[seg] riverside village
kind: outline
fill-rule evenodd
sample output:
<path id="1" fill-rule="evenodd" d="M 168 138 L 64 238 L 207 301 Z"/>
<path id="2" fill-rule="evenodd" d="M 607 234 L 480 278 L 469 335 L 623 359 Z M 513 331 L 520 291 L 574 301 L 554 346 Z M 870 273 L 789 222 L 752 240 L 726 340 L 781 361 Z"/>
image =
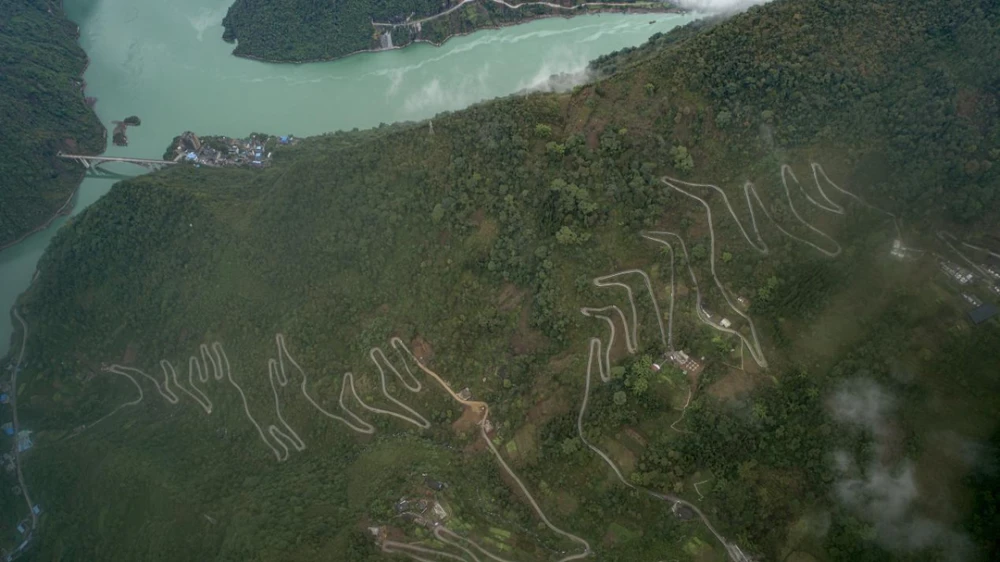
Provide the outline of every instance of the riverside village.
<path id="1" fill-rule="evenodd" d="M 298 140 L 291 135 L 278 136 L 256 133 L 244 138 L 233 138 L 225 136 L 208 136 L 200 137 L 189 130 L 175 137 L 162 158 L 180 163 L 188 163 L 197 166 L 221 167 L 226 166 L 238 166 L 259 168 L 269 166 L 275 147 L 297 144 Z"/>

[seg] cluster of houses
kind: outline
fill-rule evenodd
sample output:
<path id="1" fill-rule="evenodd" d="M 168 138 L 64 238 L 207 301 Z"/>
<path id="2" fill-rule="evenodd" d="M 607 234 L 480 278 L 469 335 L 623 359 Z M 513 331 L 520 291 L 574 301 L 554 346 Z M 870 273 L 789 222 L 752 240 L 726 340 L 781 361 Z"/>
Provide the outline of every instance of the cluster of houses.
<path id="1" fill-rule="evenodd" d="M 964 268 L 946 260 L 940 260 L 939 265 L 940 269 L 960 285 L 967 285 L 973 280 L 973 276 L 972 272 Z"/>
<path id="2" fill-rule="evenodd" d="M 652 365 L 652 371 L 659 372 L 667 361 L 671 362 L 679 368 L 685 375 L 698 375 L 704 368 L 704 357 L 700 361 L 691 357 L 684 351 L 677 351 L 669 353 L 663 358 Z"/>
<path id="3" fill-rule="evenodd" d="M 13 551 L 7 551 L 4 549 L 0 548 L 0 553 L 4 562 L 12 562 L 20 557 L 27 549 L 33 537 L 32 532 L 32 526 L 29 518 L 25 518 L 18 522 L 16 529 L 22 536 L 21 541 Z M 36 504 L 32 506 L 32 512 L 34 517 L 41 515 L 42 511 L 40 505 Z"/>
<path id="4" fill-rule="evenodd" d="M 448 519 L 449 515 L 446 509 L 437 499 L 434 492 L 444 491 L 448 485 L 424 474 L 424 485 L 426 489 L 422 497 L 403 497 L 393 505 L 397 517 L 424 527 L 431 528 L 436 527 Z M 369 527 L 369 531 L 375 538 L 379 544 L 387 538 L 389 529 L 385 527 Z"/>
<path id="5" fill-rule="evenodd" d="M 976 325 L 981 324 L 998 315 L 998 308 L 993 303 L 984 303 L 981 298 L 967 291 L 963 291 L 960 296 L 971 308 L 968 312 L 969 320 Z M 938 263 L 940 269 L 947 277 L 959 285 L 964 287 L 970 285 L 975 279 L 974 273 L 967 269 L 947 260 L 941 259 Z M 987 262 L 978 265 L 977 269 L 986 276 L 984 280 L 991 293 L 1000 297 L 1000 260 L 991 256 Z"/>
<path id="6" fill-rule="evenodd" d="M 895 239 L 890 252 L 890 256 L 896 259 L 901 259 L 913 258 L 923 253 L 922 251 L 906 247 L 900 239 Z"/>
<path id="7" fill-rule="evenodd" d="M 991 278 L 992 284 L 990 287 L 991 292 L 1000 297 L 1000 258 L 991 255 L 990 258 L 984 263 L 980 265 L 981 269 Z"/>
<path id="8" fill-rule="evenodd" d="M 30 430 L 16 431 L 11 420 L 12 414 L 9 408 L 11 401 L 11 380 L 5 376 L 0 382 L 0 414 L 5 420 L 0 426 L 0 443 L 6 448 L 10 442 L 10 449 L 0 455 L 0 464 L 5 474 L 14 479 L 17 468 L 16 454 L 25 452 L 33 447 Z M 32 525 L 30 519 L 26 518 L 18 523 L 16 527 L 21 536 L 19 544 L 11 551 L 0 546 L 0 561 L 11 562 L 19 558 L 25 552 L 32 540 Z M 41 515 L 41 508 L 37 505 L 33 505 L 32 510 L 35 516 Z M 20 487 L 15 485 L 13 491 L 15 495 L 21 493 Z M 14 371 L 14 364 L 9 364 L 6 371 Z"/>
<path id="9" fill-rule="evenodd" d="M 295 144 L 299 140 L 290 135 L 277 136 L 255 135 L 240 139 L 223 136 L 204 137 L 200 138 L 192 132 L 187 131 L 175 139 L 173 160 L 177 162 L 186 162 L 199 166 L 203 165 L 213 167 L 233 166 L 264 167 L 270 163 L 274 146 Z"/>

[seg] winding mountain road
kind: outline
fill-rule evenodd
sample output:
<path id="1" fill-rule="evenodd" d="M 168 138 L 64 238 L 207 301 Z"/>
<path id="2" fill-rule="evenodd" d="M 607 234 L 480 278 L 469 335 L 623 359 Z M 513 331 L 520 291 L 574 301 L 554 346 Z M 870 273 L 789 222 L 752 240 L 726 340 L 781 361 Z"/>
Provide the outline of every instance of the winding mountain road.
<path id="1" fill-rule="evenodd" d="M 277 356 L 268 360 L 268 377 L 274 400 L 274 418 L 261 424 L 251 411 L 244 389 L 234 380 L 228 358 L 220 342 L 200 345 L 198 354 L 189 357 L 187 379 L 181 378 L 170 361 L 160 360 L 161 377 L 157 378 L 141 370 L 113 363 L 102 370 L 128 378 L 138 391 L 138 398 L 123 404 L 93 424 L 99 423 L 124 408 L 140 404 L 145 396 L 139 381 L 146 378 L 169 404 L 179 404 L 181 396 L 174 389 L 191 398 L 210 416 L 215 408 L 209 396 L 199 386 L 215 381 L 227 381 L 240 395 L 247 418 L 279 462 L 289 458 L 290 448 L 301 452 L 307 445 L 285 419 L 282 409 L 281 391 L 297 388 L 318 412 L 358 433 L 371 434 L 376 429 L 348 408 L 344 397 L 351 397 L 367 412 L 394 417 L 423 430 L 432 424 L 422 415 L 390 394 L 387 380 L 393 376 L 410 393 L 421 393 L 425 387 L 410 368 L 410 361 L 457 402 L 478 416 L 479 436 L 548 530 L 580 546 L 579 552 L 567 554 L 556 562 L 568 562 L 589 557 L 592 553 L 588 540 L 557 527 L 547 516 L 519 476 L 510 468 L 488 434 L 490 408 L 486 402 L 462 399 L 449 384 L 414 355 L 400 338 L 394 337 L 389 341 L 403 370 L 398 369 L 379 347 L 369 349 L 369 358 L 378 370 L 381 392 L 394 409 L 383 409 L 365 403 L 358 394 L 353 373 L 343 374 L 338 402 L 343 415 L 328 411 L 310 394 L 307 374 L 288 351 L 283 333 L 275 336 Z M 694 193 L 697 188 L 717 191 L 748 244 L 757 252 L 768 255 L 769 249 L 760 232 L 753 207 L 757 206 L 781 233 L 833 259 L 843 251 L 837 241 L 805 220 L 794 206 L 789 181 L 793 181 L 809 203 L 826 212 L 843 215 L 846 209 L 831 199 L 822 186 L 824 182 L 856 202 L 893 218 L 898 238 L 902 237 L 896 216 L 873 206 L 832 182 L 818 163 L 811 164 L 817 195 L 807 192 L 788 165 L 782 166 L 781 179 L 791 214 L 805 227 L 827 242 L 822 246 L 789 232 L 776 222 L 751 181 L 742 186 L 750 217 L 750 231 L 739 218 L 724 191 L 716 185 L 691 183 L 663 175 L 662 184 L 700 203 L 705 210 L 710 234 L 710 273 L 729 307 L 749 325 L 750 337 L 712 321 L 703 310 L 702 295 L 683 237 L 672 231 L 641 232 L 643 238 L 663 245 L 670 256 L 670 303 L 666 326 L 651 279 L 643 269 L 628 269 L 595 278 L 592 283 L 599 288 L 619 287 L 625 289 L 630 308 L 630 315 L 615 305 L 580 308 L 583 315 L 605 321 L 611 332 L 606 346 L 596 337 L 589 339 L 584 394 L 575 424 L 582 443 L 612 469 L 621 484 L 672 504 L 686 506 L 696 513 L 734 562 L 748 562 L 750 558 L 718 532 L 706 515 L 695 505 L 675 495 L 652 491 L 629 482 L 611 457 L 586 438 L 583 426 L 589 401 L 595 362 L 602 382 L 611 381 L 611 350 L 617 334 L 616 321 L 621 322 L 628 354 L 638 352 L 639 315 L 631 285 L 620 280 L 626 276 L 641 276 L 653 306 L 664 352 L 674 352 L 673 321 L 676 288 L 675 243 L 680 245 L 695 294 L 695 313 L 699 320 L 716 330 L 738 337 L 760 367 L 768 366 L 753 320 L 739 308 L 717 275 L 716 244 L 712 210 L 708 202 Z M 462 553 L 458 554 L 418 544 L 386 540 L 382 543 L 383 552 L 403 554 L 419 561 L 443 558 L 479 562 L 482 555 L 496 562 L 509 561 L 437 523 L 432 532 L 440 542 Z M 14 315 L 24 328 L 21 352 L 16 365 L 22 364 L 29 328 L 15 308 Z M 29 510 L 32 504 L 23 477 L 18 456 L 18 475 Z M 962 256 L 950 242 L 956 238 L 946 232 L 938 236 Z M 17 428 L 15 368 L 14 424 Z M 690 388 L 685 409 L 691 404 L 694 388 Z M 437 18 L 475 0 L 466 0 Z M 414 25 L 428 19 L 400 24 L 379 24 L 375 25 Z M 501 0 L 489 0 L 513 8 Z M 34 529 L 38 519 L 32 512 Z"/>
<path id="2" fill-rule="evenodd" d="M 342 423 L 353 431 L 364 434 L 374 434 L 375 428 L 352 411 L 344 402 L 348 394 L 364 409 L 375 414 L 392 416 L 423 429 L 430 428 L 430 423 L 423 416 L 390 394 L 387 385 L 387 369 L 411 392 L 419 392 L 423 387 L 404 364 L 409 381 L 392 364 L 380 348 L 370 348 L 369 357 L 378 371 L 381 389 L 386 399 L 407 413 L 401 413 L 368 405 L 358 394 L 353 373 L 343 374 L 338 403 L 343 415 L 336 414 L 323 407 L 311 394 L 308 387 L 309 377 L 288 350 L 284 334 L 275 335 L 277 358 L 268 359 L 268 373 L 276 421 L 262 424 L 252 412 L 244 389 L 233 377 L 229 359 L 221 343 L 203 344 L 199 347 L 200 357 L 193 355 L 189 358 L 188 382 L 184 383 L 171 363 L 164 359 L 159 362 L 162 378 L 155 377 L 140 369 L 114 364 L 102 367 L 103 371 L 126 377 L 137 389 L 139 397 L 120 405 L 115 410 L 87 426 L 92 427 L 124 408 L 140 404 L 145 396 L 139 380 L 145 379 L 151 382 L 161 396 L 172 405 L 179 404 L 180 398 L 174 388 L 192 398 L 209 416 L 215 409 L 210 398 L 198 385 L 214 381 L 226 381 L 238 392 L 246 416 L 262 441 L 266 444 L 279 462 L 289 459 L 290 448 L 300 452 L 306 449 L 306 443 L 284 418 L 279 392 L 298 380 L 302 396 L 321 414 Z"/>
<path id="3" fill-rule="evenodd" d="M 625 478 L 621 470 L 609 455 L 588 440 L 583 429 L 583 424 L 589 399 L 595 359 L 598 364 L 598 370 L 602 379 L 606 382 L 610 379 L 604 376 L 605 367 L 601 365 L 601 355 L 602 343 L 600 339 L 595 337 L 590 339 L 585 381 L 584 395 L 582 399 L 576 422 L 578 434 L 584 445 L 601 458 L 606 465 L 610 467 L 620 482 L 628 488 L 640 490 L 655 498 L 686 506 L 692 509 L 702 520 L 708 529 L 725 548 L 729 557 L 732 562 L 750 562 L 750 560 L 736 544 L 730 542 L 716 530 L 706 515 L 695 505 L 677 496 L 655 492 L 646 488 L 634 485 Z M 614 340 L 616 332 L 615 324 L 609 317 L 593 315 L 607 320 L 611 331 L 608 348 Z M 689 405 L 692 394 L 689 390 L 688 401 Z M 625 323 L 625 316 L 621 314 L 621 321 Z M 628 334 L 627 323 L 624 328 Z M 598 309 L 581 309 L 585 310 L 600 310 Z M 652 240 L 656 239 L 647 237 Z"/>
<path id="4" fill-rule="evenodd" d="M 766 255 L 769 249 L 760 232 L 754 209 L 756 203 L 767 219 L 784 235 L 812 247 L 827 257 L 835 258 L 843 251 L 834 239 L 805 220 L 794 206 L 789 181 L 793 181 L 808 201 L 821 210 L 840 215 L 846 214 L 845 208 L 831 199 L 823 187 L 823 181 L 856 202 L 892 218 L 898 239 L 902 239 L 899 223 L 895 215 L 872 205 L 831 181 L 819 163 L 810 163 L 818 197 L 814 197 L 801 185 L 789 165 L 781 166 L 781 179 L 788 205 L 794 217 L 803 225 L 829 243 L 826 248 L 793 234 L 778 224 L 768 211 L 755 186 L 750 181 L 744 184 L 743 191 L 749 212 L 753 239 L 737 215 L 724 190 L 712 184 L 696 184 L 665 176 L 660 179 L 668 187 L 700 203 L 705 210 L 710 236 L 710 271 L 714 282 L 731 310 L 746 321 L 751 333 L 750 339 L 737 331 L 713 322 L 704 311 L 701 291 L 683 237 L 671 231 L 653 231 L 640 233 L 643 238 L 664 245 L 671 256 L 671 284 L 668 329 L 664 329 L 655 294 L 647 273 L 631 269 L 596 278 L 593 283 L 599 287 L 620 286 L 625 287 L 631 310 L 632 327 L 623 312 L 615 306 L 580 308 L 581 314 L 604 320 L 611 330 L 607 346 L 603 346 L 600 338 L 590 338 L 588 345 L 588 356 L 583 397 L 576 422 L 578 434 L 584 445 L 604 461 L 612 470 L 619 481 L 628 488 L 642 490 L 654 498 L 690 508 L 703 522 L 708 530 L 723 545 L 731 562 L 748 562 L 752 560 L 736 544 L 729 541 L 720 533 L 698 506 L 675 495 L 662 493 L 637 486 L 628 480 L 610 456 L 587 439 L 583 427 L 590 396 L 595 361 L 601 381 L 610 381 L 610 348 L 614 343 L 617 330 L 615 320 L 608 312 L 616 312 L 626 334 L 626 347 L 629 353 L 636 353 L 638 315 L 632 290 L 627 284 L 613 280 L 625 274 L 641 274 L 653 301 L 665 351 L 673 352 L 673 319 L 675 290 L 675 249 L 669 240 L 676 240 L 684 256 L 695 295 L 695 312 L 700 321 L 719 331 L 737 336 L 757 363 L 765 369 L 768 365 L 753 320 L 738 307 L 718 276 L 716 268 L 716 240 L 711 205 L 692 191 L 697 188 L 713 190 L 719 194 L 747 243 L 757 252 Z M 690 388 L 682 417 L 694 395 Z M 939 233 L 939 237 L 948 242 L 946 233 Z"/>
<path id="5" fill-rule="evenodd" d="M 828 257 L 834 258 L 840 255 L 842 248 L 833 238 L 808 222 L 800 215 L 792 199 L 789 179 L 795 182 L 806 199 L 822 210 L 840 215 L 845 214 L 845 209 L 830 198 L 823 187 L 824 182 L 835 190 L 868 208 L 892 218 L 898 239 L 903 239 L 897 216 L 873 205 L 830 180 L 820 164 L 813 162 L 810 165 L 817 193 L 826 203 L 822 203 L 809 194 L 798 180 L 790 166 L 786 164 L 781 166 L 781 178 L 784 194 L 791 212 L 798 222 L 828 242 L 833 249 L 825 248 L 792 233 L 784 228 L 771 216 L 753 183 L 744 182 L 743 191 L 750 217 L 753 239 L 734 209 L 725 191 L 716 185 L 692 183 L 668 176 L 661 177 L 661 182 L 668 187 L 700 203 L 705 210 L 710 236 L 710 269 L 713 280 L 731 310 L 747 322 L 752 333 L 749 339 L 737 331 L 717 324 L 707 317 L 701 305 L 702 298 L 683 238 L 679 234 L 671 232 L 653 232 L 649 234 L 660 234 L 674 237 L 680 242 L 696 292 L 697 303 L 696 312 L 700 320 L 719 331 L 737 336 L 747 348 L 755 362 L 764 369 L 768 366 L 755 325 L 750 317 L 734 304 L 733 299 L 717 275 L 716 266 L 716 239 L 711 206 L 708 202 L 691 191 L 696 188 L 709 189 L 718 193 L 745 240 L 756 251 L 764 255 L 769 254 L 769 249 L 760 232 L 754 209 L 754 201 L 769 221 L 784 235 L 811 247 Z M 665 240 L 655 240 L 665 244 Z"/>
<path id="6" fill-rule="evenodd" d="M 545 526 L 551 531 L 584 547 L 581 553 L 571 554 L 559 559 L 557 562 L 568 562 L 585 558 L 591 554 L 591 547 L 585 539 L 561 529 L 551 522 L 518 475 L 511 469 L 487 434 L 486 429 L 489 413 L 489 405 L 485 402 L 462 399 L 439 375 L 427 367 L 417 358 L 410 351 L 399 338 L 393 338 L 392 343 L 394 347 L 398 344 L 401 349 L 405 352 L 424 373 L 436 381 L 454 400 L 482 415 L 478 423 L 481 437 L 500 465 L 515 483 Z"/>

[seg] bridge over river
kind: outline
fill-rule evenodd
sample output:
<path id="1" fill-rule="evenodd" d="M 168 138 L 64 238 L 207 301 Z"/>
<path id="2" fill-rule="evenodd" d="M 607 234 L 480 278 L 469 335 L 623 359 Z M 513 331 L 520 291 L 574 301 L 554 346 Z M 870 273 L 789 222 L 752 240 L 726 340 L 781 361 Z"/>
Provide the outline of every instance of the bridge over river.
<path id="1" fill-rule="evenodd" d="M 174 161 L 137 158 L 95 156 L 72 154 L 67 154 L 60 152 L 57 155 L 61 158 L 77 161 L 84 165 L 88 170 L 108 162 L 122 162 L 131 163 L 145 168 L 151 170 L 157 170 L 167 166 L 178 163 Z"/>

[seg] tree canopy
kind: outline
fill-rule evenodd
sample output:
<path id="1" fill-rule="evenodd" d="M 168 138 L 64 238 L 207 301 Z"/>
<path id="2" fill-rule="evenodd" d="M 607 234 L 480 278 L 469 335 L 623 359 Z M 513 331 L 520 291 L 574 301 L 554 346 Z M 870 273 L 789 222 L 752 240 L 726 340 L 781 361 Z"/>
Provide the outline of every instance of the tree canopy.
<path id="1" fill-rule="evenodd" d="M 86 56 L 76 41 L 76 26 L 66 18 L 60 5 L 44 0 L 1 0 L 0 5 L 0 121 L 3 125 L 3 133 L 0 137 L 0 175 L 3 185 L 0 189 L 0 248 L 46 222 L 65 203 L 82 178 L 82 169 L 76 164 L 56 158 L 56 152 L 95 153 L 104 148 L 103 128 L 92 110 L 84 103 L 81 74 L 86 66 Z"/>

